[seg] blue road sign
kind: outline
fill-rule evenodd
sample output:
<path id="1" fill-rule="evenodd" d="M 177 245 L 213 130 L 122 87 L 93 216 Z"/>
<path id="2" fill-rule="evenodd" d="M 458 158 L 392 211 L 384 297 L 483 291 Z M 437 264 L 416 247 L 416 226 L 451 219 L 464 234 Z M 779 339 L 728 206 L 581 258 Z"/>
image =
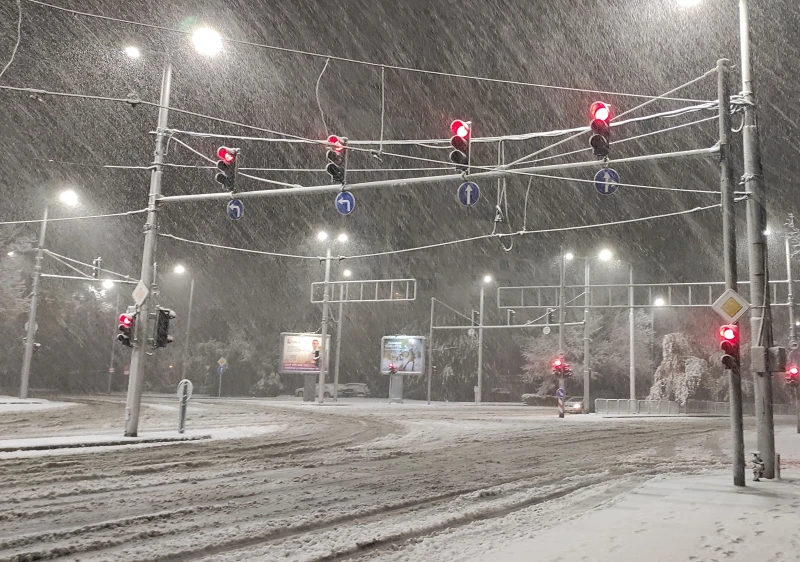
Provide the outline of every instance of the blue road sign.
<path id="1" fill-rule="evenodd" d="M 225 373 L 227 370 L 229 365 L 225 364 L 223 365 L 218 366 L 218 373 L 221 374 Z"/>
<path id="2" fill-rule="evenodd" d="M 343 191 L 336 196 L 335 201 L 335 205 L 338 212 L 343 215 L 348 215 L 352 213 L 355 207 L 355 199 L 353 194 L 347 191 Z"/>
<path id="3" fill-rule="evenodd" d="M 242 217 L 244 213 L 244 209 L 242 201 L 238 199 L 231 199 L 227 205 L 227 214 L 231 220 L 238 220 Z"/>
<path id="4" fill-rule="evenodd" d="M 480 190 L 477 184 L 473 182 L 465 182 L 458 188 L 458 198 L 461 203 L 466 206 L 473 206 L 480 200 Z"/>
<path id="5" fill-rule="evenodd" d="M 607 168 L 599 171 L 594 178 L 595 186 L 598 192 L 604 195 L 613 194 L 616 190 L 620 181 L 619 174 L 613 169 Z"/>
<path id="6" fill-rule="evenodd" d="M 564 398 L 565 396 L 565 390 L 562 388 L 558 388 L 556 392 L 556 396 L 559 398 Z"/>

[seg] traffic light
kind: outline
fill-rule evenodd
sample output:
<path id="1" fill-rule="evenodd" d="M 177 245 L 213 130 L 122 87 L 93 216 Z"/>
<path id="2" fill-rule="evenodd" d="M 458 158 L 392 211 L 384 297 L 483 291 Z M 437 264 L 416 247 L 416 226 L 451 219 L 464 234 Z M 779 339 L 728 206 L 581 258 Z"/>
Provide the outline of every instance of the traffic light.
<path id="1" fill-rule="evenodd" d="M 153 347 L 156 348 L 166 347 L 169 343 L 173 343 L 174 339 L 169 333 L 169 324 L 171 320 L 176 318 L 176 313 L 172 310 L 160 307 L 158 307 L 156 313 L 156 318 L 154 335 L 153 340 Z"/>
<path id="2" fill-rule="evenodd" d="M 563 376 L 563 372 L 564 364 L 563 360 L 560 358 L 558 358 L 553 361 L 552 367 L 552 371 L 555 376 L 559 377 Z"/>
<path id="3" fill-rule="evenodd" d="M 344 185 L 346 180 L 347 142 L 348 138 L 331 135 L 327 138 L 327 142 L 330 146 L 326 154 L 327 162 L 326 171 L 330 176 L 333 183 L 339 183 Z"/>
<path id="4" fill-rule="evenodd" d="M 563 368 L 563 376 L 566 378 L 571 377 L 573 373 L 570 364 L 566 363 L 564 363 Z"/>
<path id="5" fill-rule="evenodd" d="M 317 349 L 313 351 L 313 358 L 314 364 L 316 368 L 319 368 L 320 366 L 321 350 Z"/>
<path id="6" fill-rule="evenodd" d="M 547 308 L 547 314 L 546 321 L 547 325 L 551 325 L 554 324 L 554 315 L 555 309 L 551 308 Z"/>
<path id="7" fill-rule="evenodd" d="M 98 279 L 102 264 L 102 258 L 99 256 L 93 260 L 92 265 L 92 276 L 94 279 Z"/>
<path id="8" fill-rule="evenodd" d="M 218 172 L 215 177 L 216 182 L 220 183 L 225 189 L 232 192 L 235 191 L 235 184 L 238 162 L 237 162 L 240 149 L 236 148 L 219 147 L 217 151 L 218 160 L 217 165 Z"/>
<path id="9" fill-rule="evenodd" d="M 787 367 L 786 375 L 786 383 L 792 387 L 796 387 L 800 386 L 800 369 L 795 365 L 791 365 Z"/>
<path id="10" fill-rule="evenodd" d="M 390 374 L 394 375 L 397 374 L 397 369 L 393 362 L 389 364 L 389 370 Z"/>
<path id="11" fill-rule="evenodd" d="M 590 109 L 591 120 L 591 129 L 593 133 L 590 139 L 590 146 L 593 148 L 595 157 L 600 158 L 607 158 L 610 150 L 610 125 L 611 115 L 610 106 L 600 101 L 593 103 Z"/>
<path id="12" fill-rule="evenodd" d="M 722 340 L 720 346 L 723 353 L 722 359 L 722 363 L 725 369 L 733 369 L 739 366 L 740 362 L 740 352 L 739 333 L 737 325 L 722 325 L 719 331 L 720 336 Z"/>
<path id="13" fill-rule="evenodd" d="M 450 142 L 454 150 L 449 155 L 450 161 L 454 163 L 456 170 L 463 171 L 468 173 L 470 164 L 471 130 L 471 122 L 467 122 L 459 120 L 454 120 L 451 124 L 451 129 L 452 137 Z"/>
<path id="14" fill-rule="evenodd" d="M 129 310 L 119 316 L 119 324 L 118 329 L 120 333 L 117 337 L 118 341 L 122 343 L 124 346 L 133 347 L 133 340 L 135 328 L 136 313 L 131 311 L 129 307 Z"/>

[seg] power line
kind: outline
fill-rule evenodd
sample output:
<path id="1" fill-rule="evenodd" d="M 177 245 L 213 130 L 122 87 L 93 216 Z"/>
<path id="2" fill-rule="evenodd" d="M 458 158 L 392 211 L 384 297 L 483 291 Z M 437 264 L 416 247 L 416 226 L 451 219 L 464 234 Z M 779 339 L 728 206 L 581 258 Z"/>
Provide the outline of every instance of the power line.
<path id="1" fill-rule="evenodd" d="M 16 41 L 11 54 L 10 58 L 6 64 L 0 72 L 0 79 L 5 74 L 6 70 L 10 67 L 14 60 L 18 50 L 21 40 L 21 29 L 23 14 L 21 0 L 17 0 L 18 13 L 18 17 L 16 34 Z"/>
<path id="2" fill-rule="evenodd" d="M 559 86 L 477 76 L 463 74 L 429 70 L 367 61 L 339 56 L 277 46 L 221 37 L 221 40 L 235 44 L 318 58 L 382 68 L 405 72 L 425 74 L 486 82 L 574 92 L 599 94 L 644 99 L 660 99 L 696 103 L 700 100 L 654 96 L 572 87 Z M 77 15 L 136 26 L 143 27 L 185 35 L 189 35 L 191 32 L 168 27 L 117 18 L 75 10 L 46 3 L 39 0 L 26 0 L 32 3 L 52 9 Z"/>
<path id="3" fill-rule="evenodd" d="M 212 248 L 236 251 L 240 252 L 277 257 L 291 258 L 313 260 L 321 260 L 326 258 L 319 256 L 308 256 L 288 254 L 240 248 L 204 242 L 188 239 L 165 233 L 161 233 L 157 234 L 161 237 L 168 238 L 183 242 Z"/>
<path id="4" fill-rule="evenodd" d="M 48 218 L 45 222 L 56 222 L 82 220 L 125 216 L 146 213 L 148 209 L 141 209 L 139 210 L 129 211 L 125 212 L 108 214 L 72 217 L 54 218 Z M 44 222 L 44 219 L 35 219 L 31 220 L 7 221 L 0 222 L 0 226 L 7 225 L 34 224 Z"/>

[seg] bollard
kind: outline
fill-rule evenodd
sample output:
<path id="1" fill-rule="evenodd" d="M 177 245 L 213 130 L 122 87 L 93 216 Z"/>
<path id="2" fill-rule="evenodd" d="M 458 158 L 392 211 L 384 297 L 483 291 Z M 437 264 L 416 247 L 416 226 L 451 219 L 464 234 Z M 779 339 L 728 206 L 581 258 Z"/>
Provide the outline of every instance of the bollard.
<path id="1" fill-rule="evenodd" d="M 781 478 L 780 463 L 780 454 L 776 453 L 775 460 L 775 478 L 778 480 L 782 479 Z"/>
<path id="2" fill-rule="evenodd" d="M 193 385 L 188 379 L 183 379 L 178 386 L 178 396 L 180 401 L 179 406 L 179 418 L 178 433 L 184 433 L 186 417 L 187 413 L 188 401 L 191 397 Z"/>

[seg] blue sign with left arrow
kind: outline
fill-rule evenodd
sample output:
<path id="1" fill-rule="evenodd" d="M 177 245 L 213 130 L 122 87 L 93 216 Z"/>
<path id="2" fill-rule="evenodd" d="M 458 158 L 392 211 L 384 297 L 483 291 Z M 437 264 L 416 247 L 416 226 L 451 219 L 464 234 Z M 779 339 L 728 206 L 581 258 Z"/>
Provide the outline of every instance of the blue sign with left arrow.
<path id="1" fill-rule="evenodd" d="M 343 191 L 336 196 L 335 203 L 336 208 L 339 213 L 343 215 L 348 215 L 352 213 L 355 207 L 355 199 L 352 193 L 345 191 Z"/>
<path id="2" fill-rule="evenodd" d="M 231 220 L 238 220 L 243 217 L 244 209 L 243 204 L 241 200 L 237 199 L 233 199 L 228 202 L 227 208 L 227 214 Z"/>

